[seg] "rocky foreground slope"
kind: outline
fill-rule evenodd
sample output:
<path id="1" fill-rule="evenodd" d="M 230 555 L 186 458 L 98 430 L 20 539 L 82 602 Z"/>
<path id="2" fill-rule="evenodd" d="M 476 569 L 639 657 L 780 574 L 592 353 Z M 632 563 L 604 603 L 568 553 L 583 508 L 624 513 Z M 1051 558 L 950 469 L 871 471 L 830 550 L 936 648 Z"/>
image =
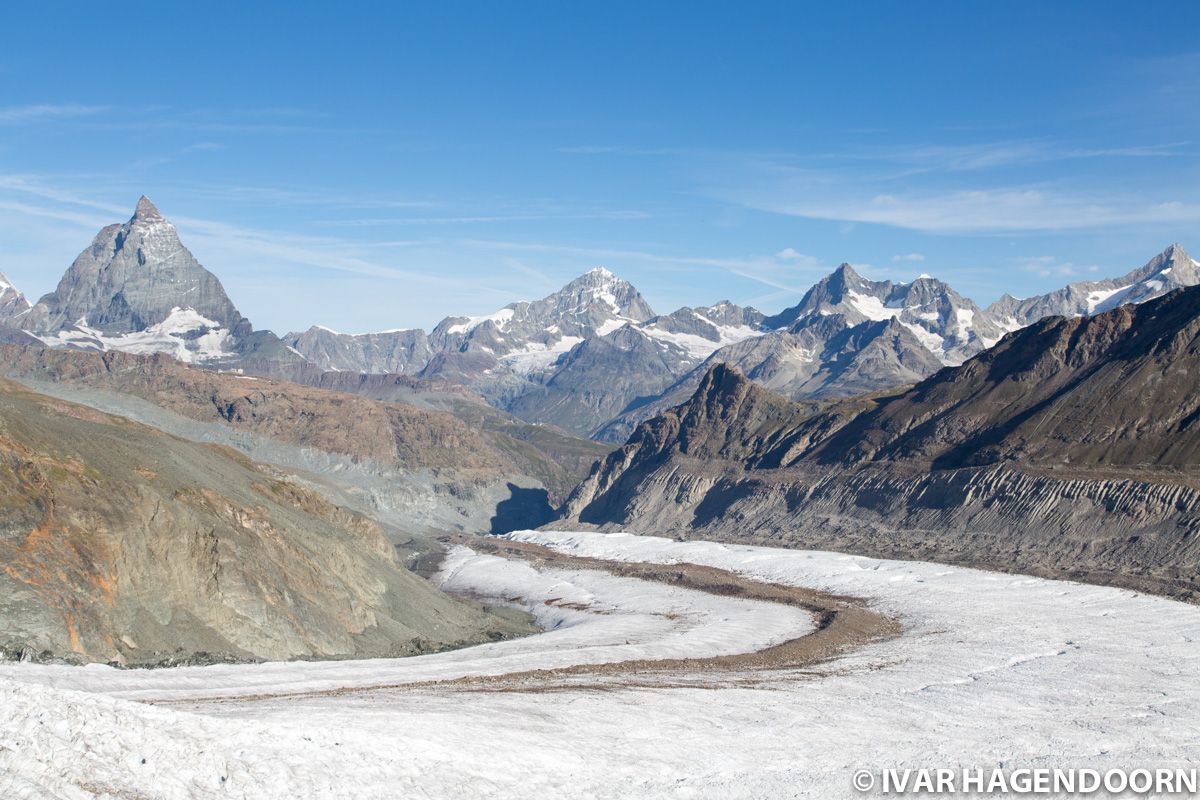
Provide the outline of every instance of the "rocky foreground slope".
<path id="1" fill-rule="evenodd" d="M 938 560 L 1126 585 L 1188 598 L 1200 592 L 1200 393 L 1200 288 L 1191 288 L 1136 306 L 1122 306 L 1090 318 L 1050 318 L 1004 338 L 998 345 L 957 368 L 946 368 L 900 395 L 840 402 L 815 412 L 760 387 L 725 365 L 712 367 L 689 402 L 644 423 L 580 485 L 565 507 L 567 522 L 851 551 L 877 555 Z"/>
<path id="2" fill-rule="evenodd" d="M 135 419 L 186 438 L 232 445 L 258 460 L 307 475 L 315 482 L 340 490 L 339 500 L 381 517 L 410 535 L 448 531 L 483 532 L 536 526 L 549 519 L 551 508 L 582 476 L 592 461 L 568 450 L 557 437 L 546 431 L 547 450 L 562 453 L 563 464 L 542 453 L 540 442 L 522 441 L 495 427 L 471 423 L 444 411 L 290 383 L 189 367 L 162 354 L 143 356 L 113 351 L 101 353 L 0 345 L 0 373 L 41 391 Z M 584 442 L 590 454 L 597 446 Z"/>
<path id="3" fill-rule="evenodd" d="M 121 418 L 27 391 L 8 381 L 0 381 L 0 604 L 0 651 L 11 657 L 62 657 L 70 660 L 149 664 L 190 661 L 403 655 L 506 635 L 521 628 L 448 596 L 399 565 L 379 525 L 279 476 L 226 448 L 188 442 Z"/>

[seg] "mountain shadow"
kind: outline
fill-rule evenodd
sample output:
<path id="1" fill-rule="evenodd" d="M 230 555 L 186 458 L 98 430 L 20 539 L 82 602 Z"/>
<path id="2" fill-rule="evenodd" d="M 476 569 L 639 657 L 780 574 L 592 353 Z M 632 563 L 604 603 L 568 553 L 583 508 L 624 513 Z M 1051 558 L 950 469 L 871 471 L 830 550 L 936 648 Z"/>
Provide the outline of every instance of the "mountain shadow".
<path id="1" fill-rule="evenodd" d="M 504 534 L 512 531 L 536 528 L 550 521 L 554 516 L 554 510 L 549 502 L 547 489 L 541 488 L 524 488 L 510 482 L 506 485 L 510 492 L 510 496 L 496 505 L 495 514 L 490 521 L 490 534 Z"/>

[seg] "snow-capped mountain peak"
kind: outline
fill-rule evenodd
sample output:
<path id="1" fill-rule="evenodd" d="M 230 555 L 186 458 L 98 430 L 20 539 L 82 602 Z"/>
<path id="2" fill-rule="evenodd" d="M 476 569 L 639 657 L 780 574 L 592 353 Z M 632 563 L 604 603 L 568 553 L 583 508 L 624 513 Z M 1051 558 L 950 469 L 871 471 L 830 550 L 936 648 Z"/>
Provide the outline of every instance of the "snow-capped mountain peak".
<path id="1" fill-rule="evenodd" d="M 67 270 L 54 291 L 42 297 L 16 324 L 50 345 L 169 353 L 182 360 L 209 361 L 235 357 L 239 341 L 251 333 L 250 323 L 234 307 L 217 278 L 203 267 L 181 242 L 175 228 L 146 196 L 142 196 L 128 222 L 104 227 Z"/>
<path id="2" fill-rule="evenodd" d="M 999 339 L 1005 331 L 988 319 L 972 301 L 962 296 L 946 283 L 924 274 L 909 283 L 871 280 L 856 272 L 850 264 L 844 263 L 809 290 L 799 304 L 765 320 L 764 327 L 795 333 L 814 325 L 820 317 L 836 316 L 852 327 L 868 322 L 895 320 L 909 330 L 924 347 L 945 364 L 956 364 Z"/>
<path id="3" fill-rule="evenodd" d="M 603 267 L 596 267 L 570 282 L 557 292 L 543 299 L 542 303 L 553 303 L 561 313 L 575 313 L 597 310 L 603 313 L 605 309 L 617 318 L 638 322 L 655 316 L 634 286 Z"/>
<path id="4" fill-rule="evenodd" d="M 1047 316 L 1088 316 L 1110 310 L 1120 305 L 1145 302 L 1179 288 L 1200 284 L 1200 264 L 1188 254 L 1180 244 L 1174 243 L 1144 265 L 1118 278 L 1077 282 L 1050 293 L 1023 299 L 1005 295 L 988 307 L 987 311 L 1009 330 L 1021 328 Z"/>
<path id="5" fill-rule="evenodd" d="M 17 317 L 27 312 L 31 307 L 27 299 L 4 274 L 0 272 L 0 323 L 10 323 Z"/>
<path id="6" fill-rule="evenodd" d="M 30 305 L 24 294 L 6 277 L 4 272 L 0 272 L 0 324 L 16 324 L 17 318 L 29 311 Z"/>
<path id="7" fill-rule="evenodd" d="M 654 313 L 635 287 L 603 267 L 597 267 L 572 280 L 556 292 L 536 301 L 518 301 L 487 315 L 475 317 L 449 317 L 437 325 L 429 338 L 435 349 L 448 349 L 500 359 L 508 358 L 520 366 L 521 371 L 548 366 L 573 345 L 591 336 L 603 336 L 631 323 L 638 323 L 654 317 Z"/>

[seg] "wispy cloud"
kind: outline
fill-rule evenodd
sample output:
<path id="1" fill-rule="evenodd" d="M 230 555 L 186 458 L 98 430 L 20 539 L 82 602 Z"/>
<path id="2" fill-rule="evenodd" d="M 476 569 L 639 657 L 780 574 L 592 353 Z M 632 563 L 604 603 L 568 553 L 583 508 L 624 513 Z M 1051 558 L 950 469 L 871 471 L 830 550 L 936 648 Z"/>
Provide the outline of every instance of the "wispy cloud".
<path id="1" fill-rule="evenodd" d="M 582 258 L 592 265 L 637 262 L 685 270 L 696 267 L 714 268 L 762 284 L 783 293 L 794 294 L 806 291 L 814 275 L 827 271 L 828 267 L 815 257 L 802 254 L 792 248 L 787 248 L 773 255 L 753 255 L 741 257 L 718 257 L 660 253 L 640 250 L 583 247 L 542 243 L 471 239 L 457 240 L 460 245 L 499 251 L 509 250 L 566 255 Z"/>
<path id="2" fill-rule="evenodd" d="M 0 210 L 28 216 L 55 220 L 61 222 L 67 222 L 85 229 L 96 230 L 113 221 L 95 214 L 67 209 L 51 208 L 33 204 L 7 200 L 0 200 Z"/>
<path id="3" fill-rule="evenodd" d="M 1069 279 L 1081 276 L 1084 273 L 1097 273 L 1100 269 L 1098 265 L 1078 265 L 1070 261 L 1065 261 L 1055 256 L 1043 255 L 1044 256 L 1023 257 L 1016 260 L 1019 268 L 1043 278 L 1054 277 Z"/>
<path id="4" fill-rule="evenodd" d="M 637 211 L 606 211 L 587 213 L 482 215 L 424 217 L 403 217 L 369 218 L 342 220 L 320 220 L 317 224 L 357 227 L 448 225 L 486 223 L 501 223 L 561 220 L 642 220 L 650 218 L 649 213 Z"/>
<path id="5" fill-rule="evenodd" d="M 842 159 L 890 164 L 906 164 L 918 169 L 934 171 L 982 171 L 1005 167 L 1042 164 L 1051 162 L 1090 159 L 1114 159 L 1169 158 L 1187 156 L 1188 141 L 1128 146 L 1096 147 L 1071 146 L 1050 140 L 1008 140 L 957 145 L 927 145 L 904 148 L 862 148 L 852 151 L 826 153 L 823 158 L 831 160 Z"/>
<path id="6" fill-rule="evenodd" d="M 1025 139 L 946 144 L 857 146 L 806 152 L 672 151 L 695 180 L 695 190 L 701 197 L 770 213 L 838 222 L 848 226 L 869 223 L 934 233 L 982 233 L 1067 230 L 1100 227 L 1200 222 L 1200 192 L 1192 181 L 1167 179 L 1171 175 L 1194 172 L 1197 158 L 1196 148 L 1187 140 L 1093 145 L 1049 139 Z M 592 148 L 589 152 L 637 153 L 632 148 Z M 1085 163 L 1105 160 L 1128 161 L 1118 168 Z"/>
<path id="7" fill-rule="evenodd" d="M 0 124 L 15 124 L 30 123 L 76 117 L 95 115 L 106 111 L 109 107 L 77 104 L 36 104 L 30 105 L 0 108 Z"/>
<path id="8" fill-rule="evenodd" d="M 705 191 L 712 196 L 763 211 L 799 217 L 851 223 L 870 223 L 933 233 L 982 233 L 1061 230 L 1151 224 L 1189 224 L 1200 222 L 1200 194 L 1185 181 L 1161 182 L 1140 191 L 1133 185 L 1077 187 L 1068 177 L 1034 184 L 1004 183 L 1002 177 L 964 181 L 939 174 L 917 180 L 913 175 L 890 174 L 881 169 L 853 169 L 792 164 L 760 159 L 727 166 Z"/>
<path id="9" fill-rule="evenodd" d="M 79 206 L 109 213 L 119 214 L 129 210 L 113 204 L 92 199 L 74 191 L 61 189 L 50 185 L 38 176 L 15 174 L 0 175 L 0 189 L 72 206 Z M 45 209 L 50 212 L 56 209 Z"/>
<path id="10" fill-rule="evenodd" d="M 205 141 L 203 142 L 198 142 L 188 146 L 183 149 L 183 153 L 198 152 L 207 152 L 225 150 L 225 145 L 220 143 Z"/>
<path id="11" fill-rule="evenodd" d="M 906 254 L 892 256 L 891 261 L 895 263 L 905 262 L 912 263 L 922 262 L 925 260 L 925 256 L 920 253 L 915 252 Z"/>
<path id="12" fill-rule="evenodd" d="M 1015 231 L 1048 231 L 1137 224 L 1200 223 L 1200 202 L 1166 197 L 1160 199 L 1074 194 L 1051 189 L 1018 186 L 972 190 L 851 196 L 814 196 L 804 192 L 780 192 L 759 196 L 741 195 L 742 202 L 758 209 L 800 217 L 879 224 L 933 233 L 959 233 Z"/>

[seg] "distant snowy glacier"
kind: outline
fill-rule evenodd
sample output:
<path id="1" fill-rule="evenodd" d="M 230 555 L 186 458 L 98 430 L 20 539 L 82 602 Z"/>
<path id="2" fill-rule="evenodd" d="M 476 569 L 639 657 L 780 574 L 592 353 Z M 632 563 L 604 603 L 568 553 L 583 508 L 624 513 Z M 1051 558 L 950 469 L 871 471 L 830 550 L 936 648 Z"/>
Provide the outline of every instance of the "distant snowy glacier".
<path id="1" fill-rule="evenodd" d="M 812 631 L 813 619 L 800 609 L 577 569 L 545 568 L 458 548 L 451 552 L 439 578 L 449 589 L 510 599 L 534 612 L 548 632 L 527 638 L 411 659 L 220 666 L 154 670 L 0 664 L 0 789 L 6 796 L 271 797 L 862 797 L 850 784 L 855 771 L 895 767 L 1168 768 L 1200 764 L 1200 607 L 1122 590 L 923 563 L 614 534 L 526 531 L 509 536 L 568 554 L 628 562 L 707 565 L 759 581 L 856 596 L 900 623 L 902 632 L 808 669 L 676 676 L 679 680 L 655 683 L 617 674 L 543 692 L 534 673 L 517 689 L 441 680 L 589 664 L 747 652 Z"/>

